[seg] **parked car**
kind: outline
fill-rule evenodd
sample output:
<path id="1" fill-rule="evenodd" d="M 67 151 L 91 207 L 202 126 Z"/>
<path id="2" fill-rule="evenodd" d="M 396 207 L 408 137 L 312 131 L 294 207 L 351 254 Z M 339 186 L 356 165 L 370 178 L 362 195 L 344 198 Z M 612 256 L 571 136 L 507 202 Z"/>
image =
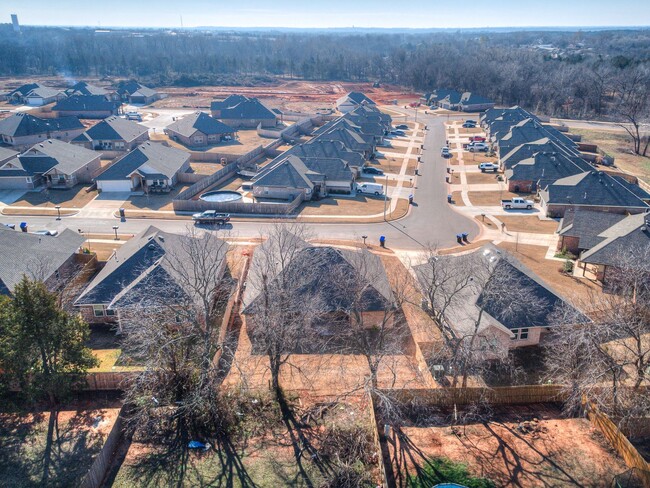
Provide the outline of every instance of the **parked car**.
<path id="1" fill-rule="evenodd" d="M 392 135 L 401 136 L 405 136 L 405 132 L 402 130 L 394 130 L 390 132 Z"/>
<path id="2" fill-rule="evenodd" d="M 222 225 L 230 221 L 230 214 L 224 213 L 218 213 L 214 210 L 208 210 L 203 212 L 194 214 L 192 216 L 193 221 L 197 224 L 217 224 Z"/>
<path id="3" fill-rule="evenodd" d="M 408 128 L 408 126 L 404 124 L 401 124 L 396 126 L 396 129 L 403 130 L 407 130 Z"/>
<path id="4" fill-rule="evenodd" d="M 479 142 L 472 142 L 467 145 L 467 150 L 470 152 L 487 152 L 489 149 L 489 145 L 485 143 Z"/>
<path id="5" fill-rule="evenodd" d="M 377 168 L 373 167 L 364 167 L 363 169 L 363 173 L 377 175 L 384 175 L 384 172 L 381 170 Z"/>
<path id="6" fill-rule="evenodd" d="M 461 126 L 464 128 L 475 128 L 476 126 L 476 124 L 474 123 L 466 122 Z"/>
<path id="7" fill-rule="evenodd" d="M 479 165 L 479 169 L 483 172 L 490 171 L 497 172 L 499 168 L 498 164 L 492 163 L 482 163 L 480 164 Z"/>
<path id="8" fill-rule="evenodd" d="M 535 202 L 519 197 L 508 200 L 501 200 L 501 207 L 507 210 L 512 209 L 532 209 Z"/>
<path id="9" fill-rule="evenodd" d="M 476 125 L 478 124 L 478 122 L 474 120 L 468 119 L 470 120 L 466 120 L 465 123 Z"/>
<path id="10" fill-rule="evenodd" d="M 142 117 L 140 113 L 138 112 L 126 112 L 125 114 L 125 118 L 128 120 L 132 120 L 141 122 L 142 121 Z"/>
<path id="11" fill-rule="evenodd" d="M 470 142 L 484 142 L 486 141 L 486 137 L 480 136 L 473 136 L 469 138 Z"/>
<path id="12" fill-rule="evenodd" d="M 7 228 L 14 230 L 15 230 L 15 224 L 13 224 L 3 223 L 2 225 Z"/>
<path id="13" fill-rule="evenodd" d="M 233 139 L 232 136 L 227 135 L 223 137 L 223 140 L 227 141 L 231 141 Z"/>
<path id="14" fill-rule="evenodd" d="M 384 195 L 384 190 L 383 185 L 375 183 L 364 183 L 356 185 L 357 192 L 361 193 L 379 195 Z"/>
<path id="15" fill-rule="evenodd" d="M 43 230 L 35 231 L 34 234 L 46 236 L 54 236 L 58 235 L 58 231 L 56 230 L 48 230 L 47 229 Z"/>

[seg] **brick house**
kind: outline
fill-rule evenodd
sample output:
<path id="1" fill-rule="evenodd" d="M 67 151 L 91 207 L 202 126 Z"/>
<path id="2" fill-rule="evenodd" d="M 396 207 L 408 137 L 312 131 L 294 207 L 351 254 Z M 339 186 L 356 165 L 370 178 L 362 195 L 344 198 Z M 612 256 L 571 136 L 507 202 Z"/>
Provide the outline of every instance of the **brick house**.
<path id="1" fill-rule="evenodd" d="M 94 150 L 117 151 L 131 151 L 137 146 L 149 140 L 149 135 L 148 128 L 135 122 L 116 116 L 111 116 L 99 122 L 72 140 L 72 144 L 79 145 Z"/>
<path id="2" fill-rule="evenodd" d="M 78 118 L 73 116 L 69 116 L 54 118 L 43 118 L 37 117 L 28 113 L 16 113 L 4 119 L 0 120 L 0 137 L 3 143 L 18 148 L 26 148 L 40 142 L 50 139 L 54 139 L 68 142 L 72 140 L 83 132 L 85 128 Z"/>
<path id="3" fill-rule="evenodd" d="M 165 132 L 171 139 L 175 140 L 188 147 L 203 147 L 208 145 L 217 144 L 228 138 L 232 139 L 236 131 L 232 128 L 216 119 L 204 112 L 195 112 L 195 113 L 185 116 L 177 120 L 166 128 Z"/>

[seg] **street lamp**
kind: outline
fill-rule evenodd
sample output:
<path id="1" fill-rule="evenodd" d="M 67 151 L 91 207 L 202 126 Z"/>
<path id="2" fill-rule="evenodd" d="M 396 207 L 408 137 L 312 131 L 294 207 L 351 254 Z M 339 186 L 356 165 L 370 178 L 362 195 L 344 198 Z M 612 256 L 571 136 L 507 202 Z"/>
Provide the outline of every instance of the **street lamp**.
<path id="1" fill-rule="evenodd" d="M 56 219 L 57 220 L 61 220 L 61 215 L 60 211 L 61 207 L 60 205 L 56 205 L 55 208 L 57 211 L 58 215 Z"/>
<path id="2" fill-rule="evenodd" d="M 115 240 L 119 240 L 118 233 L 119 226 L 115 225 L 112 227 L 115 233 Z"/>
<path id="3" fill-rule="evenodd" d="M 78 229 L 78 233 L 81 234 L 85 239 L 86 237 L 86 242 L 88 245 L 88 251 L 91 252 L 90 241 L 84 234 L 85 233 L 81 230 L 83 229 Z"/>
<path id="4" fill-rule="evenodd" d="M 368 236 L 367 235 L 363 235 L 361 236 L 363 240 L 364 246 L 366 246 L 366 240 Z"/>

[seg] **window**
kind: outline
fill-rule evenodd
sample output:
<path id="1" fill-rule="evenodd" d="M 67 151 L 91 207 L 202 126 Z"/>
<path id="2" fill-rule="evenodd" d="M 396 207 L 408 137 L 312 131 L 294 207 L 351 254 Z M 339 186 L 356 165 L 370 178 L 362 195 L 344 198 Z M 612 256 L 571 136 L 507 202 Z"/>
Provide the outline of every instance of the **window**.
<path id="1" fill-rule="evenodd" d="M 181 316 L 177 314 L 175 317 L 176 324 L 177 323 L 181 323 L 182 321 Z"/>
<path id="2" fill-rule="evenodd" d="M 115 310 L 111 309 L 106 309 L 105 312 L 106 316 L 114 316 L 115 314 Z"/>
<path id="3" fill-rule="evenodd" d="M 524 340 L 528 339 L 529 333 L 529 329 L 527 328 L 524 328 L 520 329 L 512 329 L 512 331 L 513 335 L 512 340 Z"/>
<path id="4" fill-rule="evenodd" d="M 95 317 L 103 317 L 104 315 L 104 306 L 102 305 L 93 305 L 93 312 Z"/>

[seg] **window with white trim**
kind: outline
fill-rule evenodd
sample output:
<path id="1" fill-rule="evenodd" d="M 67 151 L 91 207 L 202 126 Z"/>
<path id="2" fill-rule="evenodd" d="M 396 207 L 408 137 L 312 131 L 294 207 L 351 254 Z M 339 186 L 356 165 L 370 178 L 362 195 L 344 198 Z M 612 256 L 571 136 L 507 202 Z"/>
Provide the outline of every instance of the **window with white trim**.
<path id="1" fill-rule="evenodd" d="M 104 310 L 104 306 L 102 305 L 93 305 L 93 313 L 95 317 L 102 317 L 105 315 Z"/>
<path id="2" fill-rule="evenodd" d="M 110 309 L 106 308 L 105 311 L 106 316 L 113 316 L 115 315 L 115 311 L 114 309 Z"/>
<path id="3" fill-rule="evenodd" d="M 529 328 L 524 328 L 520 329 L 512 329 L 512 331 L 513 335 L 512 340 L 527 340 L 529 336 Z"/>

